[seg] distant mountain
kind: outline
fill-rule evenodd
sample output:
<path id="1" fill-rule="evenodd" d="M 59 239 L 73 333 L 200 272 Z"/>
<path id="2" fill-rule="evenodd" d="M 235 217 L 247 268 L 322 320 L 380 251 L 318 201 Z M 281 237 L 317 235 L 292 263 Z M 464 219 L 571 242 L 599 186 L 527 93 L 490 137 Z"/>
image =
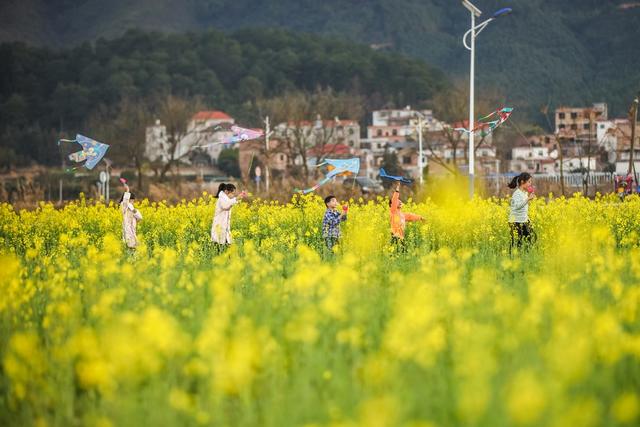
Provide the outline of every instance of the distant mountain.
<path id="1" fill-rule="evenodd" d="M 114 38 L 130 28 L 170 31 L 201 30 L 211 27 L 228 30 L 250 27 L 284 27 L 292 30 L 319 33 L 391 49 L 423 59 L 455 77 L 465 78 L 468 71 L 468 52 L 462 47 L 461 37 L 469 25 L 468 11 L 456 0 L 101 0 L 4 0 L 0 6 L 0 41 L 22 40 L 29 43 L 62 47 L 101 37 Z M 615 114 L 623 114 L 636 91 L 640 89 L 640 2 L 628 0 L 477 0 L 475 4 L 488 16 L 499 7 L 512 6 L 514 13 L 491 24 L 478 38 L 477 82 L 480 88 L 497 87 L 513 105 L 528 105 L 531 112 L 546 104 L 584 104 L 601 100 L 608 102 Z"/>

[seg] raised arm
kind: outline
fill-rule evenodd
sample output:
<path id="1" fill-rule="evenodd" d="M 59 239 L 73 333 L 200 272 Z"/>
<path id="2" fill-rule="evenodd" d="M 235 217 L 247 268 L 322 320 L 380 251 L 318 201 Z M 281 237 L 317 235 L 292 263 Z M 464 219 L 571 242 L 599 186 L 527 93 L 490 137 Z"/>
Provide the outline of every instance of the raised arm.
<path id="1" fill-rule="evenodd" d="M 390 210 L 392 215 L 397 213 L 399 209 L 400 195 L 399 191 L 400 187 L 400 183 L 398 182 L 395 189 L 391 199 L 391 206 Z"/>
<path id="2" fill-rule="evenodd" d="M 406 212 L 404 213 L 405 221 L 420 221 L 424 220 L 424 217 L 421 216 L 416 214 Z"/>
<path id="3" fill-rule="evenodd" d="M 238 203 L 238 202 L 237 198 L 229 198 L 224 192 L 220 192 L 219 197 L 220 203 L 220 207 L 224 210 L 230 210 L 234 205 Z"/>

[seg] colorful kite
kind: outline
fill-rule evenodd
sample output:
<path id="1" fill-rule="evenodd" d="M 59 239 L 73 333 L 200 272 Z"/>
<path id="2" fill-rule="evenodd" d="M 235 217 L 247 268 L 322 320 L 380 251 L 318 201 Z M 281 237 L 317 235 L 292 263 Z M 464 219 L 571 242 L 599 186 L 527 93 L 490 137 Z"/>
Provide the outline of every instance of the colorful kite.
<path id="1" fill-rule="evenodd" d="M 199 148 L 207 148 L 213 146 L 222 144 L 225 145 L 230 145 L 244 141 L 258 139 L 264 136 L 264 132 L 259 129 L 251 129 L 243 128 L 235 125 L 231 125 L 230 129 L 233 134 L 232 136 L 224 137 L 219 141 L 211 143 L 200 145 L 196 145 L 191 148 L 191 150 Z M 214 132 L 216 130 L 223 129 L 222 125 L 218 125 L 213 128 Z"/>
<path id="2" fill-rule="evenodd" d="M 481 136 L 486 136 L 502 124 L 509 118 L 513 111 L 513 108 L 509 107 L 505 107 L 495 111 L 486 116 L 479 119 L 475 127 L 471 130 L 464 128 L 455 128 L 454 130 L 463 132 L 468 133 L 474 133 L 479 130 L 481 132 Z"/>
<path id="3" fill-rule="evenodd" d="M 321 163 L 315 166 L 319 167 L 325 165 L 329 165 L 328 167 L 329 171 L 323 180 L 314 185 L 314 186 L 304 190 L 296 190 L 298 193 L 307 194 L 314 191 L 337 176 L 341 175 L 343 176 L 352 175 L 356 176 L 358 174 L 360 166 L 360 158 L 352 158 L 350 159 L 326 159 Z"/>
<path id="4" fill-rule="evenodd" d="M 402 176 L 396 176 L 388 175 L 384 169 L 380 167 L 379 174 L 380 178 L 392 180 L 401 182 L 402 183 L 407 185 L 411 185 L 413 182 L 413 180 Z"/>
<path id="5" fill-rule="evenodd" d="M 107 152 L 109 145 L 101 143 L 97 141 L 79 134 L 77 134 L 75 140 L 70 140 L 62 139 L 58 141 L 58 146 L 62 142 L 78 143 L 82 146 L 83 150 L 72 153 L 68 156 L 69 160 L 79 163 L 85 161 L 84 166 L 87 169 L 91 170 L 97 165 Z"/>
<path id="6" fill-rule="evenodd" d="M 261 138 L 265 133 L 261 130 L 247 129 L 234 125 L 230 128 L 234 135 L 224 138 L 222 141 L 223 144 L 230 144 Z"/>

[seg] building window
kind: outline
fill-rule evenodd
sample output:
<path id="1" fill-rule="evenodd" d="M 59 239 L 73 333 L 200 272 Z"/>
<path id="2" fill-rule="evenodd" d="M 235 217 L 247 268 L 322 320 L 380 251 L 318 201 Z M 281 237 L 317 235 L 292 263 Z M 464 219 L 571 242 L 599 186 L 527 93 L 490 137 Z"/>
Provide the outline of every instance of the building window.
<path id="1" fill-rule="evenodd" d="M 589 130 L 590 128 L 589 124 L 587 123 L 588 124 L 584 124 L 583 127 L 584 130 Z"/>
<path id="2" fill-rule="evenodd" d="M 284 154 L 280 154 L 280 161 L 285 161 L 285 156 Z"/>
<path id="3" fill-rule="evenodd" d="M 397 129 L 393 129 L 392 131 L 392 135 L 395 136 L 399 135 L 398 134 Z"/>
<path id="4" fill-rule="evenodd" d="M 403 156 L 403 164 L 411 164 L 411 157 L 409 156 Z"/>
<path id="5" fill-rule="evenodd" d="M 541 150 L 538 151 L 538 156 L 543 156 L 543 151 Z"/>
<path id="6" fill-rule="evenodd" d="M 378 137 L 379 136 L 382 136 L 382 130 L 380 129 L 378 129 L 376 133 Z"/>
<path id="7" fill-rule="evenodd" d="M 576 124 L 572 124 L 571 127 L 572 130 L 577 130 L 577 126 Z"/>
<path id="8" fill-rule="evenodd" d="M 576 119 L 578 115 L 576 112 L 572 112 L 571 115 L 571 119 Z"/>
<path id="9" fill-rule="evenodd" d="M 353 135 L 355 132 L 356 131 L 352 128 L 349 128 L 349 135 Z"/>
<path id="10" fill-rule="evenodd" d="M 565 129 L 566 126 L 564 124 L 560 124 L 559 127 L 559 129 Z"/>
<path id="11" fill-rule="evenodd" d="M 565 119 L 565 113 L 559 113 L 558 115 L 559 119 Z"/>

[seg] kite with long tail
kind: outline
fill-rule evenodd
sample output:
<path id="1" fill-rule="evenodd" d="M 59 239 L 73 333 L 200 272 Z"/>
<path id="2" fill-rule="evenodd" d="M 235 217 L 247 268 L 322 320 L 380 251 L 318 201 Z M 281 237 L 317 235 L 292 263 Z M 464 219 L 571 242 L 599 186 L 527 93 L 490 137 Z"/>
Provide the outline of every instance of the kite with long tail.
<path id="1" fill-rule="evenodd" d="M 480 131 L 482 136 L 486 136 L 502 124 L 509 118 L 513 111 L 513 108 L 509 107 L 504 107 L 493 112 L 479 119 L 477 123 L 472 129 L 460 128 L 455 128 L 454 130 L 466 133 L 473 133 Z"/>
<path id="2" fill-rule="evenodd" d="M 59 139 L 58 144 L 59 146 L 62 142 L 77 143 L 82 146 L 82 150 L 73 153 L 68 156 L 69 160 L 79 163 L 85 161 L 84 167 L 89 170 L 93 169 L 102 159 L 106 153 L 109 147 L 110 146 L 77 133 L 75 140 Z"/>
<path id="3" fill-rule="evenodd" d="M 264 131 L 260 129 L 253 129 L 243 128 L 235 125 L 231 125 L 230 129 L 233 135 L 223 138 L 219 141 L 212 143 L 201 145 L 195 145 L 192 149 L 209 147 L 222 144 L 223 145 L 232 145 L 236 143 L 258 139 L 264 137 Z M 222 126 L 217 126 L 213 128 L 215 130 L 222 129 Z"/>
<path id="4" fill-rule="evenodd" d="M 261 129 L 247 129 L 234 125 L 230 128 L 234 135 L 223 139 L 223 143 L 229 144 L 257 139 L 263 137 L 264 133 Z"/>
<path id="5" fill-rule="evenodd" d="M 379 173 L 380 178 L 387 179 L 400 182 L 407 185 L 411 185 L 414 181 L 412 179 L 401 176 L 395 176 L 387 174 L 385 170 L 382 168 L 380 168 Z"/>
<path id="6" fill-rule="evenodd" d="M 314 191 L 334 178 L 339 175 L 350 175 L 357 176 L 360 168 L 360 158 L 352 158 L 350 159 L 326 159 L 321 163 L 315 166 L 319 167 L 325 165 L 329 165 L 329 171 L 326 175 L 325 178 L 311 187 L 303 190 L 296 190 L 297 193 L 307 194 Z"/>

